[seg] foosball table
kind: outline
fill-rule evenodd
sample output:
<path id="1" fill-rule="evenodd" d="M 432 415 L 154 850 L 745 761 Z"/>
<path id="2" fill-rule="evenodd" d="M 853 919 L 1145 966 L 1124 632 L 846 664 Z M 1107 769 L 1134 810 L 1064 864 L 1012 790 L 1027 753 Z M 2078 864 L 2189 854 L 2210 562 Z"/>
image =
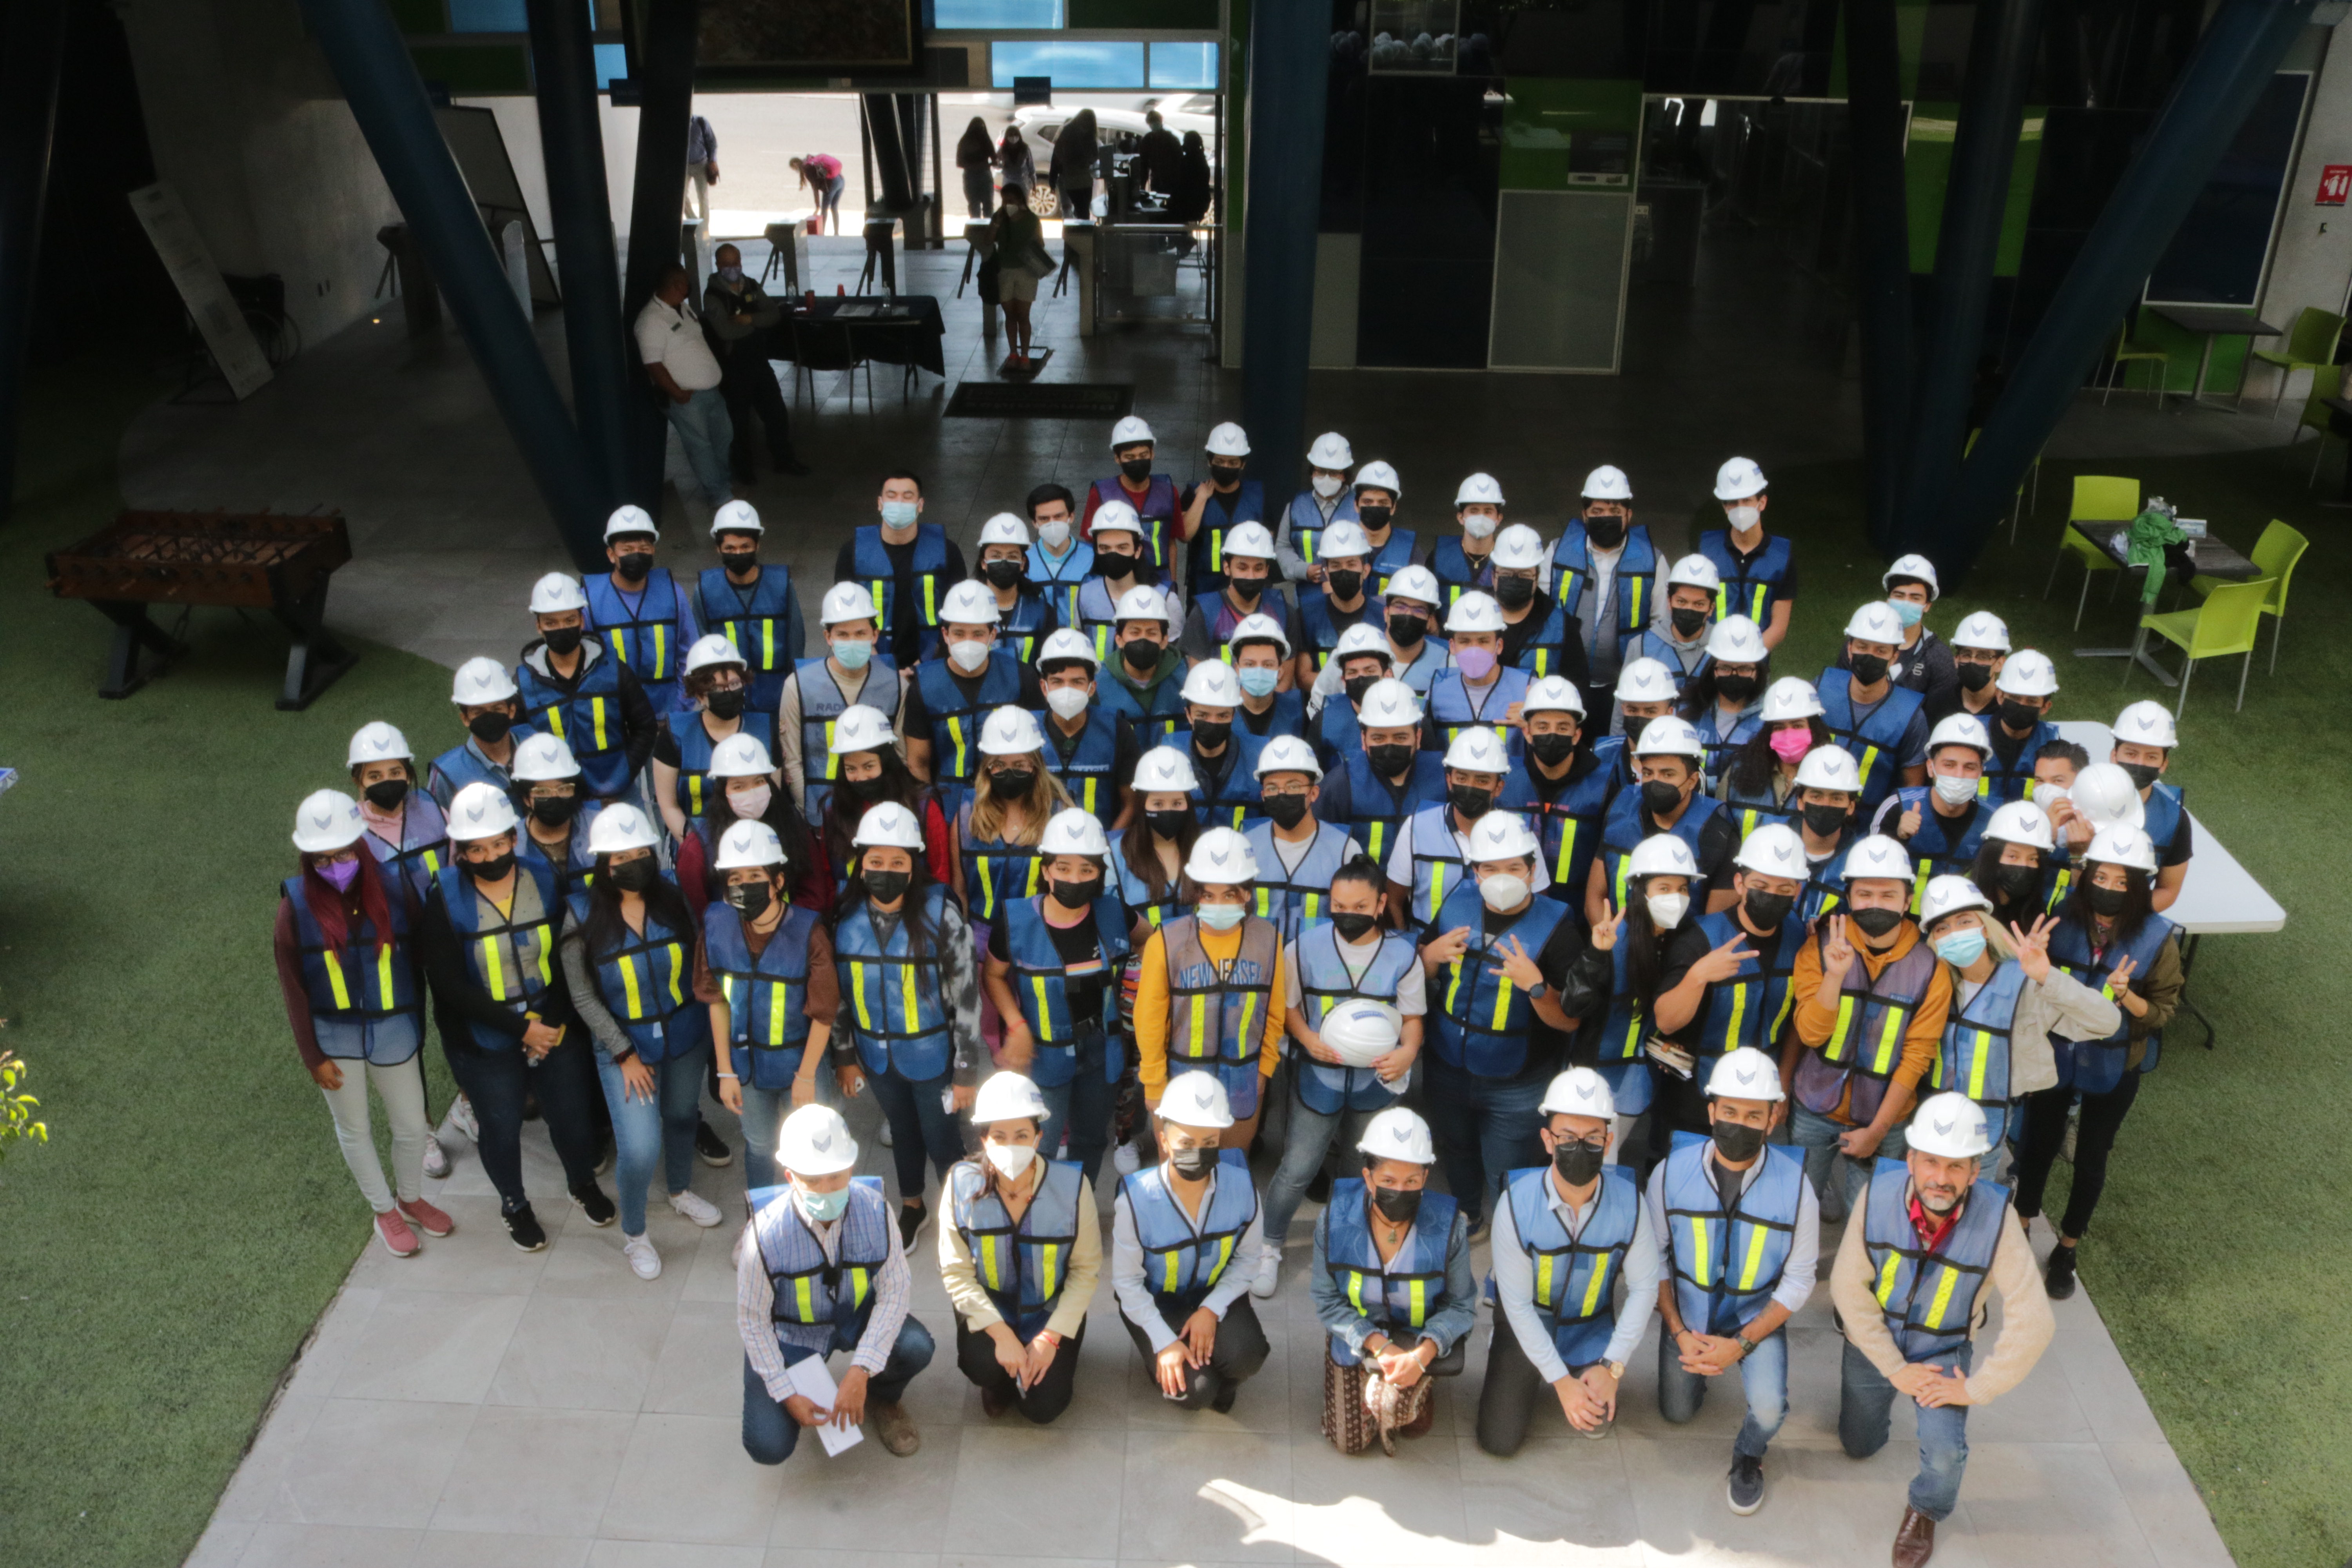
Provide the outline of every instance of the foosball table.
<path id="1" fill-rule="evenodd" d="M 292 638 L 278 709 L 302 710 L 357 660 L 323 626 L 330 575 L 352 556 L 345 520 L 339 512 L 292 514 L 127 510 L 105 530 L 47 557 L 50 590 L 58 597 L 89 601 L 116 626 L 101 698 L 127 698 L 188 649 L 149 617 L 150 606 L 163 605 L 268 610 Z"/>

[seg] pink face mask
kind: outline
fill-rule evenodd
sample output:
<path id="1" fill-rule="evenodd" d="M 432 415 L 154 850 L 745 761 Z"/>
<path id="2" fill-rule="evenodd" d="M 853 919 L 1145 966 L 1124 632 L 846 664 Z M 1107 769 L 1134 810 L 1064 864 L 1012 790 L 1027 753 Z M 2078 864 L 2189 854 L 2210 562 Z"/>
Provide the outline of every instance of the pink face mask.
<path id="1" fill-rule="evenodd" d="M 1475 684 L 1482 684 L 1493 675 L 1497 664 L 1497 655 L 1493 649 L 1478 647 L 1465 647 L 1454 649 L 1455 662 L 1466 679 Z"/>
<path id="2" fill-rule="evenodd" d="M 1769 748 L 1785 763 L 1793 765 L 1801 761 L 1812 747 L 1812 738 L 1809 727 L 1785 729 L 1773 731 L 1769 738 Z"/>
<path id="3" fill-rule="evenodd" d="M 355 880 L 359 870 L 359 864 L 356 857 L 340 861 L 320 863 L 317 868 L 322 876 L 340 890 L 348 891 Z"/>

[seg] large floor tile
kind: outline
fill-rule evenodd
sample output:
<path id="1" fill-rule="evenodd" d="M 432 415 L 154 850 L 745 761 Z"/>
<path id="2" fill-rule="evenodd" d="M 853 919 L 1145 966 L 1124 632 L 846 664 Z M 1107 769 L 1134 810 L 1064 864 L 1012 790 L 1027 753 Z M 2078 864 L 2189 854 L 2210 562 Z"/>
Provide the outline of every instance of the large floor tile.
<path id="1" fill-rule="evenodd" d="M 587 1568 L 761 1568 L 765 1553 L 760 1548 L 673 1542 L 643 1542 L 604 1540 L 594 1542 Z"/>
<path id="2" fill-rule="evenodd" d="M 215 1514 L 181 1568 L 236 1568 L 258 1526 L 258 1521 L 251 1519 L 233 1519 Z"/>
<path id="3" fill-rule="evenodd" d="M 383 1300 L 384 1290 L 348 1280 L 329 1305 L 299 1355 L 287 1384 L 287 1394 L 322 1397 L 328 1395 L 345 1369 L 355 1348 L 362 1342 L 368 1322 Z"/>
<path id="4" fill-rule="evenodd" d="M 672 1215 L 666 1204 L 657 1199 L 649 1205 L 647 1233 L 663 1262 L 662 1275 L 650 1281 L 638 1279 L 621 1252 L 624 1239 L 619 1223 L 602 1228 L 590 1226 L 581 1215 L 553 1237 L 535 1290 L 541 1295 L 640 1300 L 677 1300 L 693 1270 L 702 1231 Z"/>
<path id="5" fill-rule="evenodd" d="M 332 1390 L 338 1397 L 471 1403 L 483 1398 L 525 1307 L 527 1299 L 518 1296 L 396 1291 L 386 1294 L 371 1319 L 362 1342 L 354 1347 Z"/>
<path id="6" fill-rule="evenodd" d="M 947 1526 L 964 1439 L 984 1440 L 984 1435 L 950 1427 L 925 1429 L 919 1451 L 904 1458 L 890 1455 L 871 1437 L 836 1458 L 827 1458 L 814 1438 L 804 1438 L 799 1450 L 781 1468 L 781 1499 L 767 1543 L 772 1552 L 816 1551 L 937 1553 L 948 1545 Z M 879 1511 L 866 1504 L 874 1495 L 887 1493 L 894 1506 Z"/>
<path id="7" fill-rule="evenodd" d="M 676 1309 L 673 1300 L 537 1296 L 529 1300 L 485 1396 L 490 1404 L 635 1412 L 642 1406 Z"/>
<path id="8" fill-rule="evenodd" d="M 2094 1445 L 1972 1444 L 1962 1496 L 1985 1561 L 1992 1568 L 2025 1568 L 2029 1564 L 2065 1563 L 2070 1568 L 2147 1568 L 2158 1561 L 2103 1451 Z"/>
<path id="9" fill-rule="evenodd" d="M 390 1527 L 424 1526 L 464 1444 L 476 1412 L 474 1405 L 393 1400 L 335 1399 L 325 1402 L 300 1439 L 299 1454 L 285 1467 L 265 1517 L 278 1521 Z"/>
<path id="10" fill-rule="evenodd" d="M 2102 1449 L 2125 1499 L 2162 1568 L 2226 1568 L 2231 1561 L 2201 1496 L 2168 1445 L 2158 1443 L 2106 1443 Z"/>
<path id="11" fill-rule="evenodd" d="M 590 1535 L 609 1498 L 636 1420 L 633 1414 L 572 1409 L 547 1409 L 488 1405 L 481 1407 L 430 1521 L 434 1529 L 527 1536 Z"/>
<path id="12" fill-rule="evenodd" d="M 486 1294 L 528 1294 L 543 1270 L 547 1253 L 524 1253 L 515 1247 L 499 1215 L 499 1203 L 494 1193 L 475 1195 L 445 1194 L 433 1199 L 457 1222 L 451 1236 L 422 1238 L 422 1249 L 407 1258 L 395 1258 L 378 1244 L 368 1247 L 352 1274 L 354 1283 L 387 1289 Z"/>
<path id="13" fill-rule="evenodd" d="M 1286 1439 L 1234 1427 L 1223 1430 L 1131 1430 L 1127 1440 L 1126 1470 L 1120 1496 L 1120 1558 L 1244 1563 L 1290 1561 L 1297 1534 L 1291 1496 L 1291 1447 Z"/>
<path id="14" fill-rule="evenodd" d="M 1507 1459 L 1486 1454 L 1473 1440 L 1456 1440 L 1465 1542 L 1475 1549 L 1475 1562 L 1500 1568 L 1561 1563 L 1565 1552 L 1573 1563 L 1620 1565 L 1637 1562 L 1640 1533 L 1622 1445 L 1614 1436 L 1594 1440 L 1570 1436 L 1529 1439 Z"/>
<path id="15" fill-rule="evenodd" d="M 682 1300 L 671 1317 L 644 1395 L 643 1408 L 653 1412 L 715 1416 L 740 1415 L 742 1404 L 741 1364 L 745 1355 L 732 1295 L 724 1303 Z"/>
<path id="16" fill-rule="evenodd" d="M 1787 1505 L 1785 1483 L 1802 1456 L 1818 1450 L 1777 1450 L 1765 1460 L 1766 1499 L 1760 1512 L 1744 1519 L 1730 1512 L 1724 1489 L 1731 1457 L 1728 1442 L 1677 1434 L 1670 1438 L 1639 1435 L 1621 1426 L 1610 1441 L 1620 1446 L 1642 1539 L 1653 1551 L 1674 1556 L 1698 1552 L 1724 1551 L 1769 1553 L 1793 1563 L 1811 1563 L 1815 1550 L 1814 1522 L 1806 1510 Z"/>
<path id="17" fill-rule="evenodd" d="M 299 1463 L 302 1440 L 320 1410 L 330 1402 L 324 1396 L 294 1393 L 289 1386 L 273 1405 L 215 1510 L 214 1520 L 252 1521 L 287 1517 L 281 1500 L 282 1484 L 289 1467 Z"/>
<path id="18" fill-rule="evenodd" d="M 1357 1456 L 1341 1455 L 1314 1429 L 1294 1434 L 1290 1442 L 1291 1497 L 1295 1516 L 1296 1543 L 1303 1554 L 1319 1554 L 1335 1562 L 1373 1563 L 1431 1563 L 1454 1561 L 1465 1554 L 1467 1530 L 1458 1458 L 1450 1423 L 1441 1420 L 1425 1437 L 1399 1439 L 1393 1457 L 1376 1445 Z"/>
<path id="19" fill-rule="evenodd" d="M 584 1568 L 593 1544 L 584 1537 L 558 1534 L 518 1535 L 429 1529 L 419 1540 L 412 1568 Z"/>
<path id="20" fill-rule="evenodd" d="M 627 1540 L 754 1546 L 766 1544 L 776 1510 L 780 1484 L 774 1471 L 748 1462 L 740 1445 L 740 1419 L 647 1414 L 638 1417 L 620 1472 L 601 1521 L 598 1535 Z"/>
<path id="21" fill-rule="evenodd" d="M 415 1529 L 393 1529 L 271 1521 L 257 1525 L 238 1562 L 238 1568 L 409 1568 L 421 1533 Z"/>
<path id="22" fill-rule="evenodd" d="M 1125 1469 L 1124 1442 L 1108 1436 L 1078 1437 L 1049 1429 L 968 1429 L 961 1435 L 957 1469 L 944 1540 L 952 1546 L 980 1549 L 1018 1548 L 1038 1558 L 1106 1558 L 1117 1554 L 1120 1532 L 1118 1499 Z"/>

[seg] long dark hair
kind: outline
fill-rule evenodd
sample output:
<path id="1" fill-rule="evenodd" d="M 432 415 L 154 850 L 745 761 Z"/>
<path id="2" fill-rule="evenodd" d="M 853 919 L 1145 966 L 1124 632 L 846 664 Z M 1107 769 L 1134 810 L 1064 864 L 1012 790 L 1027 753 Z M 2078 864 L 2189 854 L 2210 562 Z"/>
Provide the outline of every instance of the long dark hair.
<path id="1" fill-rule="evenodd" d="M 2032 898 L 2014 907 L 2006 903 L 1999 884 L 1999 871 L 2001 866 L 2001 856 L 2011 842 L 1988 837 L 1983 839 L 1968 872 L 1970 881 L 1994 903 L 1996 911 L 2009 917 L 2030 921 L 2036 913 Z M 2037 875 L 2047 867 L 2045 859 L 2036 863 Z"/>
<path id="2" fill-rule="evenodd" d="M 2126 881 L 2124 910 L 2116 917 L 2112 942 L 2116 945 L 2127 945 L 2134 941 L 2153 912 L 2151 879 L 2148 874 L 2133 867 L 2122 867 Z M 2087 936 L 2095 931 L 2095 915 L 2088 902 L 2092 862 L 2085 860 L 2072 888 L 2064 909 L 2067 918 L 2080 921 Z"/>
<path id="3" fill-rule="evenodd" d="M 1646 908 L 1646 889 L 1650 879 L 1646 877 L 1629 882 L 1624 924 L 1618 940 L 1620 945 L 1626 945 L 1626 970 L 1628 984 L 1637 1002 L 1639 1016 L 1648 1018 L 1653 1013 L 1664 966 L 1664 952 L 1668 933 L 1661 933 L 1654 925 Z M 1691 910 L 1685 913 L 1687 921 L 1703 907 L 1695 893 L 1699 879 L 1690 878 L 1693 892 Z"/>
<path id="4" fill-rule="evenodd" d="M 1735 752 L 1726 773 L 1732 787 L 1752 795 L 1769 791 L 1780 763 L 1779 754 L 1771 750 L 1770 740 L 1775 721 L 1760 723 L 1756 732 Z M 1820 716 L 1812 716 L 1807 721 L 1814 748 L 1832 743 L 1832 738 Z"/>
<path id="5" fill-rule="evenodd" d="M 849 790 L 845 777 L 833 779 L 822 826 L 831 865 L 851 867 L 856 858 L 852 840 L 857 824 L 870 806 L 890 801 L 904 806 L 921 822 L 928 822 L 929 790 L 908 769 L 895 743 L 877 749 L 887 790 L 870 802 L 856 798 Z M 855 804 L 854 815 L 845 811 L 845 804 Z M 793 853 L 790 840 L 786 841 L 787 855 Z"/>
<path id="6" fill-rule="evenodd" d="M 1682 692 L 1680 713 L 1687 721 L 1696 721 L 1700 716 L 1712 712 L 1718 703 L 1717 679 L 1718 667 L 1715 659 L 1703 660 L 1701 669 L 1687 681 Z M 1757 665 L 1756 693 L 1760 695 L 1771 683 L 1770 657 L 1769 653 Z"/>
<path id="7" fill-rule="evenodd" d="M 1118 852 L 1151 902 L 1166 900 L 1172 886 L 1181 893 L 1188 890 L 1181 868 L 1188 859 L 1201 831 L 1197 816 L 1188 810 L 1184 825 L 1173 840 L 1180 869 L 1172 879 L 1164 870 L 1157 849 L 1161 838 L 1149 823 L 1149 813 L 1142 809 L 1139 796 L 1135 820 L 1122 836 Z M 1197 902 L 1197 890 L 1192 899 L 1177 898 L 1179 902 Z"/>
<path id="8" fill-rule="evenodd" d="M 772 788 L 769 805 L 760 819 L 777 833 L 785 855 L 784 871 L 787 887 L 796 886 L 814 872 L 817 857 L 816 845 L 800 809 L 793 804 L 789 791 L 780 786 Z M 720 836 L 739 819 L 725 787 L 727 780 L 711 776 L 707 785 L 716 795 L 705 816 L 691 824 L 691 829 L 701 836 L 706 852 L 705 882 L 709 898 L 723 899 L 726 875 L 716 868 L 716 851 Z"/>
<path id="9" fill-rule="evenodd" d="M 583 939 L 591 956 L 601 957 L 617 951 L 633 937 L 621 912 L 622 892 L 611 874 L 610 853 L 596 856 L 594 879 L 589 889 L 589 911 L 583 928 Z M 690 938 L 696 928 L 691 910 L 674 880 L 661 876 L 642 894 L 650 920 L 656 919 L 680 936 Z"/>
<path id="10" fill-rule="evenodd" d="M 300 855 L 305 901 L 324 939 L 327 947 L 341 952 L 352 940 L 346 915 L 347 900 L 356 903 L 362 917 L 376 934 L 379 951 L 393 940 L 388 897 L 381 867 L 363 838 L 356 845 L 359 871 L 348 894 L 327 880 L 318 868 L 325 856 L 307 853 Z"/>
<path id="11" fill-rule="evenodd" d="M 958 143 L 957 152 L 960 159 L 977 152 L 982 159 L 985 159 L 994 152 L 994 142 L 987 132 L 984 118 L 974 114 Z"/>
<path id="12" fill-rule="evenodd" d="M 927 908 L 927 890 L 934 885 L 926 847 L 909 851 L 911 868 L 909 881 L 898 916 L 907 928 L 908 957 L 919 960 L 932 957 L 933 937 Z M 835 926 L 851 911 L 866 908 L 871 896 L 864 882 L 862 858 L 853 861 L 844 897 L 835 913 Z"/>

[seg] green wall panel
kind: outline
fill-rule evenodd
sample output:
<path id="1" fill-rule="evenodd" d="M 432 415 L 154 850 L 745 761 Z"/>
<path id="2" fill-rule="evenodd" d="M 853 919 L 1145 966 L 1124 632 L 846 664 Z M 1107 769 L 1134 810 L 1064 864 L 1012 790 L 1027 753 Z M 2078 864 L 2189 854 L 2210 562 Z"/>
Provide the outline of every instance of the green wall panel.
<path id="1" fill-rule="evenodd" d="M 1912 272 L 1933 272 L 1959 108 L 1952 102 L 1915 102 L 1906 154 L 1906 200 Z M 2005 199 L 2002 227 L 1994 266 L 1995 276 L 2015 277 L 2019 270 L 2044 133 L 2043 110 L 2038 106 L 2026 107 Z"/>
<path id="2" fill-rule="evenodd" d="M 1609 132 L 1639 140 L 1643 85 L 1638 80 L 1513 78 L 1507 82 L 1499 170 L 1500 188 L 1550 191 L 1570 188 L 1570 153 L 1577 133 Z"/>
<path id="3" fill-rule="evenodd" d="M 2137 311 L 2131 335 L 2136 347 L 2165 349 L 2170 356 L 2161 367 L 2151 362 L 2132 362 L 2117 382 L 2117 387 L 2153 392 L 2161 373 L 2165 392 L 2185 395 L 2193 391 L 2205 339 L 2163 319 L 2153 310 L 2142 306 Z M 2244 336 L 2215 336 L 2211 363 L 2207 374 L 2206 394 L 2210 396 L 2236 395 L 2242 384 L 2252 344 Z"/>

